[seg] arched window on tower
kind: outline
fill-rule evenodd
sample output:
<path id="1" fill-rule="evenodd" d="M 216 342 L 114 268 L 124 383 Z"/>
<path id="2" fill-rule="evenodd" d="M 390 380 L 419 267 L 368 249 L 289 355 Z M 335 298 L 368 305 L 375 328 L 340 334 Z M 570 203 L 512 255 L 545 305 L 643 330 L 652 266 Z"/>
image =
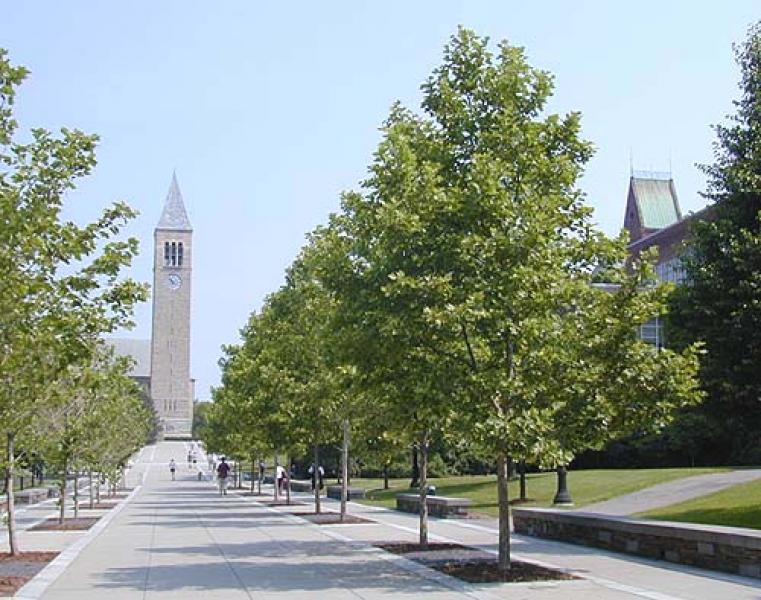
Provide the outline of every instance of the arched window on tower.
<path id="1" fill-rule="evenodd" d="M 183 242 L 171 241 L 166 241 L 164 247 L 164 267 L 179 267 L 183 266 L 184 260 L 184 247 Z"/>

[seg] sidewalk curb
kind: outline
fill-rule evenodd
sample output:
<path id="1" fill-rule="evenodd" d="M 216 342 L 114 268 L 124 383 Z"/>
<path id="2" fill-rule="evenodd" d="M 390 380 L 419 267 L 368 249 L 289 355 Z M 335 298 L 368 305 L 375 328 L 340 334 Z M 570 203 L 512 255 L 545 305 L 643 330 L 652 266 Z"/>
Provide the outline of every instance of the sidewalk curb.
<path id="1" fill-rule="evenodd" d="M 338 542 L 344 543 L 361 552 L 374 555 L 407 571 L 470 597 L 476 600 L 497 600 L 497 596 L 489 594 L 487 590 L 480 590 L 470 584 L 444 574 L 430 567 L 423 565 L 399 555 L 393 554 L 364 541 L 355 540 L 329 528 L 331 527 L 318 525 L 306 519 L 274 507 L 268 507 L 263 503 L 254 501 L 260 506 L 294 524 L 312 528 L 324 535 Z M 433 538 L 445 539 L 433 534 Z"/>
<path id="2" fill-rule="evenodd" d="M 119 505 L 111 510 L 94 525 L 85 535 L 63 551 L 51 562 L 17 592 L 12 598 L 26 600 L 38 600 L 47 589 L 66 569 L 77 557 L 81 551 L 89 545 L 127 505 L 143 486 L 138 484 L 133 490 Z"/>

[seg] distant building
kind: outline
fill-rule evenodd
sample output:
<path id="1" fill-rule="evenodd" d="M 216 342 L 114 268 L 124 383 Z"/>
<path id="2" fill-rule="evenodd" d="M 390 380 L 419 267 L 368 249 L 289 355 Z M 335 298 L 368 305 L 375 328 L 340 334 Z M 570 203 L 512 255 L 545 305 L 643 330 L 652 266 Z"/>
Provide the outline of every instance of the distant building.
<path id="1" fill-rule="evenodd" d="M 683 216 L 679 205 L 673 180 L 670 175 L 654 173 L 632 175 L 630 182 L 623 227 L 630 233 L 629 253 L 635 257 L 645 250 L 655 247 L 658 251 L 656 270 L 659 280 L 681 283 L 685 277 L 681 260 L 686 248 L 684 244 L 690 233 L 690 226 L 694 221 L 707 218 L 711 207 Z"/>
<path id="2" fill-rule="evenodd" d="M 136 361 L 130 375 L 143 386 L 161 422 L 165 438 L 186 439 L 191 437 L 195 391 L 195 383 L 190 374 L 191 294 L 192 258 L 192 229 L 177 181 L 173 176 L 160 219 L 154 233 L 154 271 L 152 293 L 153 306 L 152 323 L 152 336 L 150 340 L 112 338 L 108 340 L 117 354 L 130 356 Z"/>
<path id="3" fill-rule="evenodd" d="M 670 174 L 634 172 L 630 180 L 623 226 L 630 234 L 629 252 L 632 257 L 636 257 L 646 250 L 656 247 L 658 252 L 655 267 L 659 281 L 668 281 L 679 284 L 685 277 L 682 260 L 685 250 L 685 240 L 689 237 L 691 224 L 697 219 L 705 218 L 710 208 L 683 216 L 678 200 L 674 183 Z M 664 344 L 662 323 L 656 318 L 641 327 L 640 336 L 644 340 L 660 347 Z"/>
<path id="4" fill-rule="evenodd" d="M 675 186 L 670 174 L 652 173 L 633 173 L 630 179 L 624 222 L 624 227 L 629 231 L 632 242 L 639 240 L 674 224 L 682 219 L 682 215 L 677 196 Z"/>

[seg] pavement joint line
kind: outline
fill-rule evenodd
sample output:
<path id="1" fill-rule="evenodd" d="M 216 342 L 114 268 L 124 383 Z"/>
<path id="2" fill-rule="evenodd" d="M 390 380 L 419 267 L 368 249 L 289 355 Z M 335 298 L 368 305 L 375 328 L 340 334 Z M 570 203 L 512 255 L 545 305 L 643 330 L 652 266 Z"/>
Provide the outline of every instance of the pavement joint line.
<path id="1" fill-rule="evenodd" d="M 298 516 L 292 512 L 299 504 L 289 505 L 268 506 L 271 497 L 248 496 L 248 489 L 230 490 L 231 500 L 250 506 L 250 502 L 265 509 L 264 514 L 271 514 L 283 522 L 301 527 L 307 526 L 319 532 L 318 538 L 323 538 L 325 543 L 330 544 L 330 539 L 346 544 L 360 554 L 368 556 L 370 565 L 374 562 L 376 555 L 387 562 L 437 585 L 442 585 L 441 593 L 446 593 L 444 586 L 470 598 L 482 600 L 495 600 L 494 589 L 487 585 L 469 584 L 399 555 L 387 552 L 362 539 L 363 535 L 356 530 L 337 524 L 333 525 L 329 524 L 320 525 L 306 518 Z M 581 579 L 568 581 L 522 583 L 510 584 L 510 588 L 516 588 L 516 593 L 520 595 L 518 588 L 526 589 L 531 587 L 552 588 L 548 593 L 560 592 L 561 598 L 565 592 L 573 595 L 573 589 L 581 590 L 581 597 L 594 597 L 598 594 L 603 595 L 605 589 L 617 596 L 623 594 L 647 600 L 684 600 L 682 594 L 686 593 L 683 587 L 660 588 L 647 580 L 629 579 L 619 573 L 614 562 L 610 561 L 597 577 L 580 569 L 584 567 L 572 561 L 568 562 L 570 567 L 561 567 L 533 559 L 534 553 L 538 549 L 537 557 L 565 561 L 563 548 L 553 553 L 545 552 L 549 547 L 531 545 L 524 548 L 530 557 L 525 557 L 521 551 L 511 553 L 515 559 L 534 564 L 545 566 L 576 575 Z M 430 540 L 452 541 L 451 536 L 462 537 L 457 531 L 469 530 L 489 535 L 477 535 L 483 541 L 479 543 L 462 542 L 456 539 L 456 543 L 491 553 L 497 554 L 492 538 L 499 534 L 492 521 L 479 521 L 451 520 L 447 519 L 448 528 L 443 529 L 447 536 L 430 533 Z M 377 526 L 388 529 L 390 534 L 382 536 L 388 539 L 395 537 L 392 531 L 397 530 L 417 534 L 419 530 L 414 521 L 407 518 L 401 518 L 403 514 L 388 507 L 377 507 L 349 501 L 347 505 L 353 510 L 377 522 Z M 720 574 L 655 560 L 637 560 L 638 557 L 624 556 L 623 561 L 640 563 L 644 567 L 655 566 L 666 571 L 675 571 L 728 582 L 746 586 L 750 584 L 755 588 L 761 589 L 761 582 L 749 582 L 746 577 Z M 133 476 L 138 475 L 142 469 L 142 479 L 145 484 L 148 473 L 155 466 L 166 469 L 166 464 L 162 462 L 151 463 L 141 462 L 134 465 Z M 133 491 L 120 506 L 103 516 L 103 521 L 107 516 L 114 518 L 111 514 L 121 512 L 128 502 L 132 500 L 137 490 Z M 537 542 L 537 538 L 526 538 L 511 533 L 511 539 L 518 541 L 517 548 L 523 548 L 523 543 L 527 541 Z M 324 498 L 323 503 L 327 512 L 335 509 L 341 501 Z M 314 498 L 314 494 L 291 492 L 291 499 L 301 500 Z M 345 587 L 338 573 L 337 581 L 342 588 L 356 596 L 354 590 Z M 622 559 L 620 554 L 603 552 L 610 559 Z M 37 600 L 35 596 L 16 595 L 23 600 Z M 26 515 L 34 518 L 45 509 L 43 505 L 40 510 Z M 597 593 L 588 590 L 584 585 L 585 580 L 590 589 L 599 586 Z M 75 544 L 63 551 L 66 552 L 83 538 L 75 538 Z M 585 547 L 568 544 L 568 547 L 580 549 Z M 346 536 L 357 533 L 358 540 Z M 591 554 L 599 554 L 599 550 L 592 550 Z M 57 501 L 49 499 L 40 504 Z M 153 447 L 151 456 L 156 452 Z M 79 552 L 85 549 L 86 543 Z M 661 588 L 664 591 L 653 591 Z M 213 479 L 208 482 L 213 485 Z M 287 542 L 283 547 L 289 547 Z M 419 587 L 423 588 L 422 581 Z M 734 596 L 728 593 L 727 597 Z M 226 504 L 227 498 L 222 502 Z M 442 520 L 432 519 L 437 522 Z"/>
<path id="2" fill-rule="evenodd" d="M 580 578 L 613 590 L 622 591 L 651 600 L 685 600 L 682 598 L 668 595 L 640 588 L 593 576 L 557 565 L 534 559 L 518 553 L 511 552 L 511 557 L 524 562 L 570 574 Z M 498 533 L 493 528 L 450 520 L 451 524 L 463 528 Z M 408 532 L 417 533 L 415 529 L 391 523 L 385 523 L 385 525 Z M 442 536 L 432 536 L 445 542 L 461 544 L 463 542 Z M 491 549 L 480 547 L 480 549 L 495 555 L 499 553 Z M 383 507 L 371 507 L 381 513 L 389 510 Z M 560 582 L 552 582 L 556 585 L 560 585 Z M 511 538 L 516 534 L 511 534 Z M 364 507 L 367 505 L 359 505 Z"/>
<path id="3" fill-rule="evenodd" d="M 54 518 L 58 515 L 58 511 L 54 511 L 45 514 L 45 515 L 37 519 L 30 522 L 26 527 L 27 530 L 32 529 L 38 525 L 52 518 Z"/>
<path id="4" fill-rule="evenodd" d="M 669 595 L 647 590 L 605 579 L 591 576 L 588 576 L 584 578 L 592 582 L 612 590 L 620 591 L 651 600 L 685 600 L 684 598 Z"/>
<path id="5" fill-rule="evenodd" d="M 145 572 L 145 576 L 143 577 L 142 586 L 143 598 L 145 599 L 147 594 L 151 572 L 151 568 L 153 559 L 153 548 L 155 544 L 156 536 L 156 516 L 158 513 L 158 509 L 154 507 L 153 518 L 153 525 L 151 529 L 150 545 L 147 560 Z"/>
<path id="6" fill-rule="evenodd" d="M 603 578 L 598 578 L 585 573 L 550 563 L 534 559 L 519 552 L 511 552 L 512 556 L 521 561 L 568 573 L 612 590 L 622 591 L 651 600 L 685 600 L 679 597 L 661 593 Z M 671 564 L 665 565 L 660 561 L 650 561 L 642 557 L 632 556 L 626 556 L 627 560 L 643 564 L 714 579 L 731 583 L 761 587 L 761 583 L 749 581 L 745 577 L 693 568 L 687 565 Z M 498 536 L 498 530 L 494 528 L 456 520 L 446 520 L 450 525 L 473 530 L 488 532 Z M 371 511 L 379 513 L 387 513 L 393 510 L 386 507 L 367 505 L 350 501 L 346 503 L 360 508 L 364 511 Z M 419 531 L 415 528 L 407 527 L 394 523 L 384 522 L 383 525 L 404 531 L 414 533 Z M 522 536 L 511 532 L 511 539 L 521 540 Z M 337 500 L 325 498 L 327 504 L 339 504 Z M 479 547 L 485 551 L 496 554 L 494 550 L 487 548 Z M 621 558 L 617 553 L 610 553 L 613 558 Z M 438 540 L 453 541 L 439 536 Z M 522 541 L 536 541 L 533 537 Z M 573 546 L 577 548 L 586 548 L 583 546 Z M 457 544 L 461 542 L 454 540 Z"/>
<path id="7" fill-rule="evenodd" d="M 463 522 L 459 522 L 455 520 L 450 520 L 451 524 L 462 528 L 475 530 L 478 531 L 482 531 L 491 533 L 498 534 L 498 530 L 492 527 L 487 527 L 470 523 Z"/>
<path id="8" fill-rule="evenodd" d="M 616 553 L 605 549 L 540 538 L 535 538 L 528 536 L 512 533 L 510 539 L 524 543 L 535 543 L 544 541 L 569 546 L 576 552 L 584 552 L 596 557 L 604 556 L 616 560 L 623 560 L 645 566 L 663 569 L 700 577 L 745 586 L 761 588 L 761 581 L 740 575 L 704 569 L 684 564 L 672 563 L 637 555 Z M 593 577 L 570 569 L 564 569 L 569 573 L 592 580 Z M 556 569 L 563 569 L 548 563 L 537 562 L 537 564 L 550 566 Z M 662 595 L 658 598 L 669 598 L 673 600 L 674 596 Z M 601 578 L 600 581 L 610 581 L 618 585 L 625 585 Z M 527 557 L 527 562 L 536 560 Z M 518 556 L 520 552 L 514 554 Z"/>
<path id="9" fill-rule="evenodd" d="M 383 560 L 391 563 L 407 571 L 478 600 L 498 600 L 498 597 L 483 591 L 475 590 L 471 585 L 456 578 L 442 573 L 433 568 L 384 550 L 366 542 L 353 539 L 329 528 L 326 529 L 305 519 L 290 515 L 301 525 L 305 524 L 319 530 L 328 537 L 349 545 L 359 551 L 373 555 Z M 434 539 L 445 539 L 438 536 L 432 535 Z M 410 529 L 399 527 L 401 529 Z"/>
<path id="10" fill-rule="evenodd" d="M 248 587 L 241 577 L 235 567 L 235 563 L 230 559 L 217 539 L 216 534 L 215 536 L 216 531 L 208 526 L 206 521 L 201 513 L 196 509 L 194 511 L 196 518 L 201 524 L 206 531 L 208 536 L 214 543 L 218 553 L 224 560 L 227 567 L 234 578 L 250 600 L 254 599 Z"/>
<path id="11" fill-rule="evenodd" d="M 112 509 L 93 526 L 86 534 L 64 550 L 32 579 L 18 591 L 14 598 L 25 600 L 38 600 L 52 583 L 56 580 L 77 557 L 107 526 L 128 504 L 142 487 L 138 486 L 116 507 Z"/>
<path id="12" fill-rule="evenodd" d="M 678 597 L 667 595 L 601 578 L 596 578 L 587 574 L 553 564 L 537 560 L 519 553 L 511 552 L 513 556 L 521 561 L 568 573 L 611 589 L 625 591 L 641 597 L 653 600 L 684 600 Z M 667 568 L 682 572 L 717 579 L 723 581 L 744 585 L 748 584 L 746 578 L 730 574 L 726 574 L 688 567 L 689 565 L 669 564 Z M 468 522 L 449 520 L 450 524 L 462 528 L 488 532 L 498 535 L 498 530 Z M 645 564 L 661 567 L 665 566 L 659 561 L 649 561 L 641 557 L 628 555 L 626 559 Z M 389 511 L 389 508 L 364 505 L 356 503 L 365 509 L 370 508 L 379 512 Z M 520 540 L 522 536 L 511 532 L 511 539 Z M 486 552 L 497 553 L 491 549 L 483 548 Z M 610 555 L 619 558 L 616 553 Z M 753 581 L 750 585 L 757 585 Z"/>
<path id="13" fill-rule="evenodd" d="M 444 574 L 434 569 L 392 553 L 383 550 L 365 542 L 350 538 L 338 532 L 312 522 L 299 516 L 278 510 L 279 507 L 269 507 L 262 503 L 258 503 L 265 509 L 278 515 L 295 525 L 310 527 L 335 540 L 349 545 L 357 550 L 376 556 L 388 562 L 394 563 L 401 568 L 424 578 L 464 594 L 477 600 L 499 600 L 497 596 L 488 593 L 475 590 L 469 584 L 458 579 Z M 414 531 L 409 528 L 397 527 L 407 532 Z M 434 535 L 434 539 L 444 539 Z"/>
<path id="14" fill-rule="evenodd" d="M 518 553 L 511 552 L 511 557 L 523 562 L 573 575 L 580 578 L 597 584 L 612 590 L 623 591 L 634 595 L 652 600 L 685 600 L 685 599 L 623 584 L 614 581 L 596 577 L 577 571 L 546 562 L 537 560 Z M 434 536 L 443 541 L 450 543 L 463 544 L 460 541 L 442 536 Z M 498 555 L 498 552 L 489 548 L 479 547 L 477 548 L 494 555 Z M 390 523 L 391 526 L 396 528 L 414 532 L 413 528 L 408 528 Z M 484 530 L 493 531 L 489 528 L 479 528 Z M 561 585 L 560 582 L 553 582 L 557 585 Z"/>
<path id="15" fill-rule="evenodd" d="M 15 516 L 19 516 L 37 507 L 43 507 L 48 504 L 55 504 L 59 502 L 60 498 L 50 498 L 26 507 L 20 510 L 14 511 Z M 33 520 L 28 523 L 24 524 L 24 529 L 27 530 L 31 529 L 44 522 L 59 515 L 59 510 L 55 510 L 55 511 L 47 513 L 43 516 L 35 520 Z M 89 489 L 88 487 L 83 489 Z"/>
<path id="16" fill-rule="evenodd" d="M 320 531 L 329 537 L 350 545 L 359 551 L 373 554 L 406 570 L 478 600 L 496 600 L 498 597 L 485 591 L 473 589 L 473 586 L 454 577 L 446 575 L 434 569 L 399 555 L 393 554 L 366 542 L 353 539 L 334 530 L 329 526 L 320 526 L 298 516 L 282 512 L 275 507 L 263 506 L 269 510 L 276 513 L 297 525 L 312 527 Z M 381 525 L 409 533 L 417 534 L 419 530 L 393 523 L 385 522 Z M 464 545 L 460 541 L 437 535 L 432 533 L 431 540 Z M 542 587 L 559 587 L 576 582 L 554 581 L 556 582 L 542 582 Z M 523 560 L 527 562 L 570 573 L 570 571 L 561 567 L 552 566 L 533 560 Z M 388 509 L 381 507 L 369 507 L 378 512 L 387 512 Z M 681 599 L 664 597 L 657 600 L 683 600 Z M 525 585 L 536 585 L 538 582 L 530 582 Z M 576 574 L 583 579 L 590 580 L 590 578 Z M 357 504 L 365 509 L 367 505 Z M 494 531 L 484 527 L 483 530 Z"/>

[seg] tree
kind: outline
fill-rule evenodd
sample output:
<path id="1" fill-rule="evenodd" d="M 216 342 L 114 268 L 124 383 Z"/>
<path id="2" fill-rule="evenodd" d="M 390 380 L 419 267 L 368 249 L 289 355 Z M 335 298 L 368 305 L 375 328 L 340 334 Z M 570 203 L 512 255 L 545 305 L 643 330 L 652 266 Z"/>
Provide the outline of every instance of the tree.
<path id="1" fill-rule="evenodd" d="M 63 380 L 73 365 L 88 365 L 92 357 L 93 339 L 129 323 L 134 304 L 147 298 L 147 287 L 119 276 L 137 252 L 137 239 L 117 240 L 120 230 L 136 213 L 124 203 L 115 203 L 95 221 L 84 226 L 62 220 L 61 211 L 67 192 L 74 188 L 76 180 L 90 173 L 95 164 L 96 137 L 64 128 L 58 138 L 43 129 L 33 129 L 29 143 L 16 142 L 17 124 L 13 117 L 15 91 L 27 75 L 25 68 L 11 66 L 4 50 L 0 50 L 0 242 L 0 271 L 4 274 L 0 291 L 0 432 L 4 449 L 2 462 L 8 483 L 8 530 L 11 553 L 17 553 L 12 486 L 16 444 L 33 430 L 42 404 L 54 397 L 53 386 Z"/>
<path id="2" fill-rule="evenodd" d="M 427 547 L 427 468 L 428 450 L 432 437 L 441 434 L 462 392 L 461 379 L 453 371 L 462 368 L 432 345 L 423 345 L 425 334 L 419 321 L 426 308 L 425 300 L 410 294 L 394 296 L 388 293 L 390 285 L 407 271 L 420 270 L 430 254 L 409 250 L 409 242 L 422 244 L 426 241 L 403 223 L 390 221 L 384 211 L 383 190 L 375 190 L 367 183 L 369 199 L 359 193 L 344 193 L 342 205 L 344 213 L 333 217 L 329 226 L 319 232 L 326 258 L 318 274 L 323 284 L 336 299 L 339 306 L 331 326 L 336 330 L 332 340 L 344 362 L 354 365 L 357 375 L 354 389 L 361 388 L 361 393 L 377 415 L 381 415 L 387 436 L 415 448 L 420 459 L 418 488 L 420 495 L 420 545 Z M 375 438 L 380 434 L 369 419 L 368 429 Z M 373 167 L 383 173 L 383 164 Z M 379 154 L 388 148 L 382 143 Z"/>
<path id="3" fill-rule="evenodd" d="M 199 434 L 200 430 L 206 426 L 207 420 L 207 414 L 211 404 L 208 402 L 200 402 L 196 400 L 194 403 L 192 433 L 193 439 L 199 439 L 200 435 Z"/>
<path id="4" fill-rule="evenodd" d="M 107 458 L 116 455 L 118 469 L 124 468 L 131 453 L 145 444 L 150 422 L 149 414 L 142 401 L 142 389 L 127 375 L 131 361 L 124 358 L 115 358 L 112 351 L 98 341 L 94 350 L 92 363 L 84 366 L 77 365 L 70 369 L 67 377 L 56 385 L 57 400 L 41 405 L 35 444 L 46 460 L 60 475 L 59 522 L 64 521 L 67 481 L 71 473 L 104 469 L 110 463 Z M 75 478 L 74 493 L 74 514 L 78 514 L 78 486 Z"/>
<path id="5" fill-rule="evenodd" d="M 198 433 L 209 451 L 233 457 L 251 457 L 253 471 L 255 462 L 262 459 L 271 449 L 270 437 L 264 412 L 257 412 L 257 399 L 261 398 L 261 388 L 257 372 L 256 358 L 259 349 L 251 346 L 246 333 L 258 326 L 258 315 L 252 315 L 242 333 L 247 342 L 239 346 L 230 345 L 223 348 L 225 355 L 219 362 L 222 372 L 222 385 L 212 390 L 213 401 L 206 412 L 206 424 Z M 259 490 L 261 493 L 261 480 Z"/>
<path id="6" fill-rule="evenodd" d="M 499 564 L 509 569 L 508 465 L 511 459 L 537 457 L 547 464 L 565 465 L 576 452 L 634 427 L 654 428 L 667 423 L 674 408 L 696 399 L 694 349 L 681 354 L 652 348 L 635 338 L 636 327 L 662 312 L 670 287 L 654 285 L 653 269 L 643 260 L 626 271 L 624 239 L 610 240 L 595 229 L 576 182 L 593 150 L 580 136 L 580 114 L 546 115 L 546 103 L 552 91 L 552 76 L 529 66 L 522 50 L 503 42 L 496 57 L 487 48 L 489 41 L 461 28 L 445 49 L 443 63 L 423 85 L 423 117 L 395 104 L 383 129 L 384 135 L 361 193 L 345 194 L 342 215 L 333 219 L 350 243 L 348 268 L 337 291 L 352 299 L 341 303 L 365 334 L 368 347 L 359 357 L 376 356 L 373 378 L 397 392 L 389 395 L 391 414 L 407 415 L 406 423 L 417 428 L 421 450 L 426 448 L 430 433 L 464 431 L 494 455 L 497 466 L 500 513 Z M 421 463 L 421 544 L 424 540 L 425 465 Z M 603 274 L 609 285 L 598 285 Z"/>
<path id="7" fill-rule="evenodd" d="M 708 189 L 704 196 L 712 202 L 705 218 L 695 222 L 684 260 L 687 284 L 681 287 L 674 299 L 669 326 L 669 340 L 680 347 L 698 340 L 704 341 L 706 351 L 701 360 L 700 379 L 707 394 L 705 402 L 695 411 L 709 421 L 718 434 L 709 444 L 702 442 L 703 448 L 711 451 L 710 462 L 723 461 L 742 464 L 758 464 L 761 460 L 761 326 L 761 151 L 759 145 L 759 128 L 761 124 L 761 24 L 756 24 L 750 29 L 745 43 L 734 49 L 741 72 L 740 88 L 742 97 L 734 103 L 737 109 L 729 124 L 716 126 L 715 163 L 702 168 L 708 177 Z"/>

